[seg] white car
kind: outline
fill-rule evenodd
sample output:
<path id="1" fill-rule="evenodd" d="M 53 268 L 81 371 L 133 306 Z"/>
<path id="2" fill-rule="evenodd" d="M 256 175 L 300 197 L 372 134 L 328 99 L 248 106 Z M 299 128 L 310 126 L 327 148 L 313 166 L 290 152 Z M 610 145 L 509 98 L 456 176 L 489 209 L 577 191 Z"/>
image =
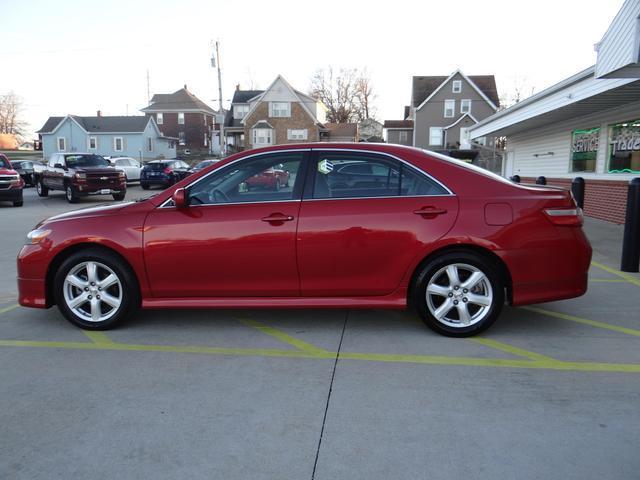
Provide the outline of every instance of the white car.
<path id="1" fill-rule="evenodd" d="M 142 167 L 140 163 L 135 159 L 131 157 L 113 157 L 109 159 L 109 160 L 116 169 L 121 170 L 125 173 L 127 182 L 140 181 L 140 174 Z"/>

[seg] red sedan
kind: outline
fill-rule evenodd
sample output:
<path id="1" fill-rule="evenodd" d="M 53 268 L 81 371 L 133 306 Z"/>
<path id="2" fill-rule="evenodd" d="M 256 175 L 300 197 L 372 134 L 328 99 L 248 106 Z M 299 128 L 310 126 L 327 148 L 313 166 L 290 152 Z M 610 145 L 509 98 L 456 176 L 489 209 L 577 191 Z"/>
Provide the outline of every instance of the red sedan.
<path id="1" fill-rule="evenodd" d="M 245 184 L 247 189 L 255 187 L 272 189 L 278 191 L 282 188 L 289 187 L 290 178 L 290 174 L 288 171 L 284 170 L 282 165 L 277 165 L 251 177 L 245 180 Z"/>
<path id="2" fill-rule="evenodd" d="M 437 154 L 403 146 L 324 143 L 273 147 L 236 154 L 184 180 L 148 200 L 80 210 L 49 218 L 31 231 L 18 259 L 19 304 L 45 309 L 55 304 L 73 324 L 86 329 L 108 329 L 141 308 L 316 307 L 401 309 L 413 305 L 430 328 L 448 336 L 469 336 L 484 330 L 496 320 L 505 302 L 520 305 L 577 297 L 585 293 L 592 249 L 582 230 L 582 214 L 568 191 L 550 187 L 515 184 L 482 169 Z M 291 188 L 279 190 L 246 189 L 246 180 L 276 167 L 291 173 Z M 341 186 L 331 178 L 339 173 L 339 165 L 370 164 L 366 181 Z"/>

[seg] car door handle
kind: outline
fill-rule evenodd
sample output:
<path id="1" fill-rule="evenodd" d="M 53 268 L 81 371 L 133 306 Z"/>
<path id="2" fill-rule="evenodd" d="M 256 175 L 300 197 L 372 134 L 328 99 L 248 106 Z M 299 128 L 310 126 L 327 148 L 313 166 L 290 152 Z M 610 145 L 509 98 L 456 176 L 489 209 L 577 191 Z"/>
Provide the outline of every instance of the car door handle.
<path id="1" fill-rule="evenodd" d="M 427 206 L 417 210 L 412 211 L 414 214 L 424 216 L 422 217 L 432 218 L 438 215 L 446 214 L 448 210 L 431 206 Z"/>
<path id="2" fill-rule="evenodd" d="M 261 221 L 272 223 L 281 222 L 291 221 L 295 218 L 293 216 L 281 214 L 282 213 L 275 213 L 265 217 L 261 218 Z"/>

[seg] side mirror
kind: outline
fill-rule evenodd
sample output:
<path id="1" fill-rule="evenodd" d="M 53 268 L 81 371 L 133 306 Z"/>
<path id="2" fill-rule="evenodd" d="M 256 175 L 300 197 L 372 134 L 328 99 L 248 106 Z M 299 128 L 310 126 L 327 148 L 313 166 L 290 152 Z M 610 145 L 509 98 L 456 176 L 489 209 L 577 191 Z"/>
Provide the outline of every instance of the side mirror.
<path id="1" fill-rule="evenodd" d="M 173 193 L 172 198 L 174 205 L 179 209 L 187 208 L 188 206 L 186 193 L 184 188 L 179 188 Z"/>
<path id="2" fill-rule="evenodd" d="M 55 165 L 54 163 L 54 168 L 62 169 L 65 167 L 60 163 L 56 163 Z"/>

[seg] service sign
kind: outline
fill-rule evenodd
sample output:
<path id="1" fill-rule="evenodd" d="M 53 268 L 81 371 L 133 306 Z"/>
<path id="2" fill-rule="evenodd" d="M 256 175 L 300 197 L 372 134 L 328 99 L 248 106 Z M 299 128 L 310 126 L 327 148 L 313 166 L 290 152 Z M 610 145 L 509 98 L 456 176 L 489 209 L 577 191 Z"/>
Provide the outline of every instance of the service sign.
<path id="1" fill-rule="evenodd" d="M 571 151 L 572 171 L 595 171 L 595 166 L 599 144 L 600 128 L 592 128 L 588 129 L 574 130 L 572 133 L 572 144 Z"/>

